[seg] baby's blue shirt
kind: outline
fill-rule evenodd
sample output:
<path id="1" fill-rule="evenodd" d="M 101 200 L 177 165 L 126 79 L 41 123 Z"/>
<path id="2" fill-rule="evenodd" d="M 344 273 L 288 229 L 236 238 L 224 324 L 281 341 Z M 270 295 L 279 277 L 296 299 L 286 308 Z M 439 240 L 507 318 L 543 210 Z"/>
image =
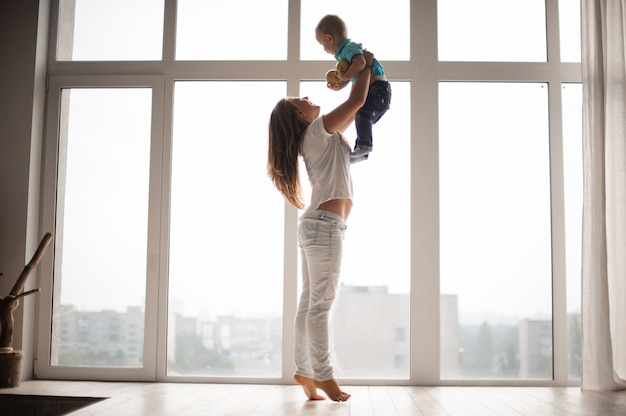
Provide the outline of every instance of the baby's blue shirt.
<path id="1" fill-rule="evenodd" d="M 363 54 L 363 50 L 361 44 L 351 41 L 351 39 L 346 39 L 339 47 L 335 55 L 337 62 L 344 60 L 350 63 L 352 62 L 352 58 L 356 55 Z M 383 66 L 374 58 L 372 65 L 371 74 L 374 75 L 384 75 Z M 355 83 L 359 75 L 355 75 L 351 80 L 351 82 Z"/>

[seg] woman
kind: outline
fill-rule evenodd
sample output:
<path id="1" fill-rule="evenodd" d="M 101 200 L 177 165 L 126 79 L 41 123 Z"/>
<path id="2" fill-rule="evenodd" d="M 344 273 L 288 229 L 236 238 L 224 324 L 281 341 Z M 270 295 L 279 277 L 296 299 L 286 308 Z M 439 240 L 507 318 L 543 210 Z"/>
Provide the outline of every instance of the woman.
<path id="1" fill-rule="evenodd" d="M 373 55 L 365 50 L 366 66 L 361 72 L 346 101 L 330 112 L 320 117 L 320 107 L 313 104 L 308 98 L 286 98 L 279 101 L 271 114 L 269 128 L 268 173 L 273 182 L 289 203 L 299 208 L 304 208 L 299 177 L 299 155 L 303 156 L 312 190 L 310 205 L 301 217 L 298 232 L 302 263 L 302 292 L 295 321 L 295 356 L 296 366 L 295 381 L 302 386 L 307 397 L 312 400 L 325 399 L 318 392 L 318 387 L 333 401 L 347 401 L 351 395 L 342 391 L 334 376 L 330 362 L 329 341 L 329 313 L 334 300 L 340 271 L 343 238 L 352 205 L 352 185 L 350 173 L 350 146 L 341 134 L 353 120 L 356 112 L 363 106 L 367 97 Z"/>

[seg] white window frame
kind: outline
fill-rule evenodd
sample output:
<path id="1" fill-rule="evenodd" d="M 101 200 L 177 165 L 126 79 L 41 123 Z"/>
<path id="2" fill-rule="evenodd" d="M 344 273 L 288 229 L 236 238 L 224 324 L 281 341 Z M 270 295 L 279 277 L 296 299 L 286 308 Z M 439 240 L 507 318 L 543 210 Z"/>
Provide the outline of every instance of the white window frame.
<path id="1" fill-rule="evenodd" d="M 43 292 L 51 295 L 41 297 L 39 308 L 39 317 L 37 351 L 35 366 L 35 378 L 93 379 L 95 373 L 100 380 L 132 379 L 144 381 L 155 380 L 156 342 L 146 342 L 157 337 L 157 317 L 159 312 L 157 294 L 161 293 L 158 285 L 160 272 L 159 267 L 161 212 L 162 191 L 161 186 L 163 148 L 163 77 L 155 76 L 50 76 L 48 86 L 47 109 L 49 115 L 54 115 L 47 122 L 45 133 L 42 211 L 42 229 L 54 230 L 56 221 L 57 175 L 60 135 L 61 94 L 63 89 L 98 88 L 149 88 L 152 92 L 152 106 L 149 185 L 149 204 L 147 242 L 146 292 L 144 334 L 143 368 L 106 368 L 50 366 L 51 329 L 54 287 L 52 279 L 44 279 L 41 284 Z M 41 263 L 42 273 L 54 277 L 54 261 Z"/>
<path id="2" fill-rule="evenodd" d="M 526 63 L 479 62 L 438 62 L 437 57 L 437 0 L 413 0 L 410 5 L 410 60 L 384 62 L 391 81 L 407 81 L 411 83 L 411 308 L 410 340 L 411 344 L 410 375 L 409 380 L 348 380 L 350 384 L 537 386 L 556 386 L 577 385 L 577 381 L 569 380 L 567 370 L 567 315 L 566 306 L 564 196 L 562 136 L 561 84 L 581 82 L 580 63 L 560 63 L 558 0 L 546 0 L 548 62 Z M 439 342 L 439 239 L 438 84 L 443 81 L 486 82 L 542 82 L 548 85 L 550 120 L 550 142 L 553 286 L 553 380 L 441 380 Z M 285 211 L 285 240 L 283 334 L 283 373 L 281 379 L 201 378 L 170 377 L 166 375 L 167 307 L 167 260 L 172 128 L 173 82 L 180 80 L 286 80 L 288 95 L 298 95 L 300 81 L 320 79 L 327 69 L 328 61 L 300 61 L 300 0 L 289 0 L 288 31 L 287 61 L 218 61 L 178 62 L 174 60 L 176 0 L 165 0 L 163 56 L 161 61 L 137 62 L 86 62 L 56 61 L 56 51 L 58 0 L 52 0 L 49 52 L 47 124 L 45 134 L 44 176 L 42 206 L 42 230 L 54 229 L 59 107 L 61 88 L 151 87 L 153 92 L 152 145 L 151 149 L 149 234 L 146 285 L 146 316 L 143 369 L 49 367 L 52 282 L 42 282 L 44 295 L 40 296 L 38 324 L 38 341 L 35 377 L 48 379 L 133 380 L 179 382 L 194 381 L 228 383 L 291 383 L 294 369 L 292 348 L 294 337 L 291 318 L 295 314 L 297 298 L 297 246 L 295 242 L 298 211 L 289 205 Z M 52 263 L 41 263 L 43 275 L 52 275 Z"/>

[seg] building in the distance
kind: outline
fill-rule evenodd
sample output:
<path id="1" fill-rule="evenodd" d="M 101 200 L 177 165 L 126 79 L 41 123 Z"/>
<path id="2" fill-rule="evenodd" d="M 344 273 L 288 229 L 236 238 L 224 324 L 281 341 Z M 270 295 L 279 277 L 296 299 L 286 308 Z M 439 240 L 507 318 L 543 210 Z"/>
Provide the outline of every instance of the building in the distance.
<path id="1" fill-rule="evenodd" d="M 78 311 L 71 305 L 62 305 L 60 314 L 56 317 L 52 343 L 57 345 L 51 350 L 56 351 L 57 355 L 52 357 L 52 365 L 68 365 L 79 366 L 83 365 L 109 367 L 143 367 L 144 313 L 140 307 L 128 307 L 126 312 L 120 312 L 107 310 L 99 311 Z"/>
<path id="2" fill-rule="evenodd" d="M 548 320 L 531 320 L 525 319 L 520 322 L 519 327 L 519 357 L 520 361 L 519 378 L 544 378 L 552 376 L 552 321 Z"/>

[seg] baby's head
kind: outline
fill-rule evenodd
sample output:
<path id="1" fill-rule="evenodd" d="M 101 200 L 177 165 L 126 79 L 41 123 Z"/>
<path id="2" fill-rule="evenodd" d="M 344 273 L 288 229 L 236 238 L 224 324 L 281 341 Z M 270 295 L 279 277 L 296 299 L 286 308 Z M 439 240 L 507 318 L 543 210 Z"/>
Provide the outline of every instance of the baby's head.
<path id="1" fill-rule="evenodd" d="M 328 14 L 321 19 L 316 27 L 315 32 L 316 40 L 323 46 L 325 51 L 330 54 L 335 54 L 338 48 L 344 41 L 347 37 L 347 28 L 345 22 L 338 16 Z"/>

